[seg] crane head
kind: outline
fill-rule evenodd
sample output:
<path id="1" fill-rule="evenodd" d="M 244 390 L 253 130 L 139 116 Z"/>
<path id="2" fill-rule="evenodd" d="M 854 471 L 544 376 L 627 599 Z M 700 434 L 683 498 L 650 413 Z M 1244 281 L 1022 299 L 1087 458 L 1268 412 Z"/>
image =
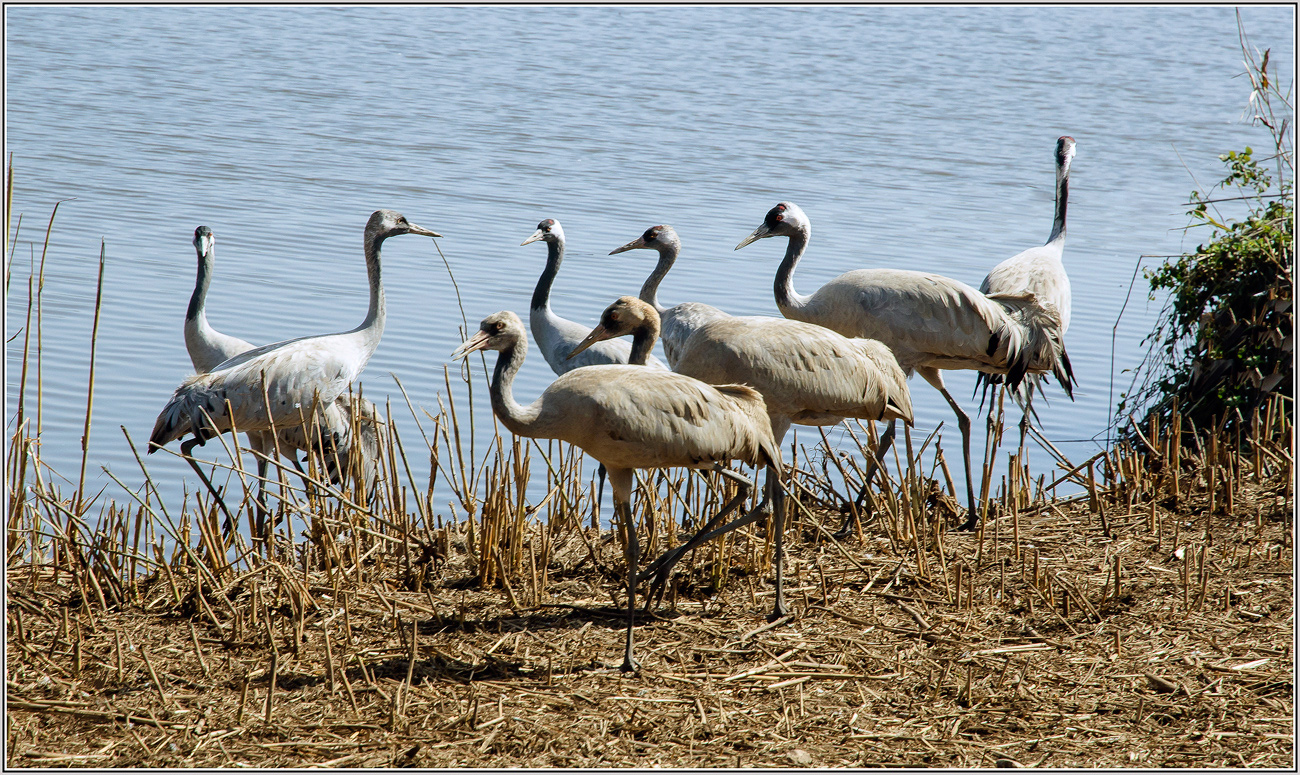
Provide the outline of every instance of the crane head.
<path id="1" fill-rule="evenodd" d="M 806 216 L 798 206 L 788 201 L 783 201 L 774 206 L 766 215 L 762 224 L 736 246 L 736 251 L 760 239 L 777 236 L 790 236 L 797 232 L 808 230 L 809 224 Z"/>
<path id="2" fill-rule="evenodd" d="M 635 249 L 642 248 L 657 249 L 661 250 L 675 245 L 679 245 L 679 241 L 675 231 L 670 225 L 662 224 L 649 228 L 637 239 L 611 251 L 608 255 L 612 255 Z"/>
<path id="3" fill-rule="evenodd" d="M 1059 170 L 1068 171 L 1071 162 L 1075 154 L 1075 141 L 1073 137 L 1067 136 L 1063 136 L 1058 139 L 1056 150 L 1056 164 Z"/>
<path id="4" fill-rule="evenodd" d="M 453 360 L 463 358 L 473 352 L 480 350 L 504 350 L 517 343 L 523 335 L 523 325 L 516 313 L 504 310 L 493 314 L 482 320 L 478 331 L 451 354 Z"/>
<path id="5" fill-rule="evenodd" d="M 520 244 L 523 246 L 539 240 L 545 241 L 549 243 L 554 242 L 558 242 L 562 243 L 564 240 L 564 234 L 559 222 L 553 219 L 545 219 L 539 223 L 535 232 Z"/>
<path id="6" fill-rule="evenodd" d="M 199 256 L 201 257 L 208 254 L 213 248 L 215 241 L 215 237 L 211 229 L 205 225 L 198 226 L 194 233 L 193 244 Z"/>
<path id="7" fill-rule="evenodd" d="M 650 305 L 636 297 L 622 296 L 605 309 L 597 326 L 573 350 L 565 359 L 571 359 L 597 342 L 632 334 L 648 327 L 656 339 L 659 332 L 659 316 L 657 311 Z"/>
<path id="8" fill-rule="evenodd" d="M 401 214 L 391 210 L 381 209 L 371 214 L 365 229 L 367 240 L 380 239 L 402 234 L 413 234 L 432 237 L 442 237 L 439 233 L 411 223 Z"/>

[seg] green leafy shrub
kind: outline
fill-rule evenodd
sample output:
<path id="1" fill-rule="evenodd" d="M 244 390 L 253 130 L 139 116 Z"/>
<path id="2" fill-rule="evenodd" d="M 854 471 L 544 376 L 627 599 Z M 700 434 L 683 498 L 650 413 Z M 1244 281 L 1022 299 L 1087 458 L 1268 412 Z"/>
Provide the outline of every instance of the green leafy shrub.
<path id="1" fill-rule="evenodd" d="M 1192 191 L 1189 228 L 1210 227 L 1210 238 L 1192 251 L 1146 271 L 1153 300 L 1159 291 L 1168 291 L 1169 299 L 1147 341 L 1152 348 L 1138 375 L 1144 380 L 1135 396 L 1124 395 L 1119 405 L 1120 418 L 1136 407 L 1167 416 L 1176 402 L 1183 417 L 1193 425 L 1205 428 L 1226 421 L 1230 426 L 1249 421 L 1253 410 L 1274 392 L 1293 398 L 1293 367 L 1294 181 L 1290 87 L 1284 93 L 1268 78 L 1268 51 L 1257 65 L 1247 52 L 1247 64 L 1253 87 L 1250 101 L 1254 122 L 1269 129 L 1276 152 L 1267 158 L 1257 158 L 1250 147 L 1220 156 L 1229 173 L 1209 192 Z M 1236 218 L 1221 216 L 1219 205 L 1246 210 Z"/>

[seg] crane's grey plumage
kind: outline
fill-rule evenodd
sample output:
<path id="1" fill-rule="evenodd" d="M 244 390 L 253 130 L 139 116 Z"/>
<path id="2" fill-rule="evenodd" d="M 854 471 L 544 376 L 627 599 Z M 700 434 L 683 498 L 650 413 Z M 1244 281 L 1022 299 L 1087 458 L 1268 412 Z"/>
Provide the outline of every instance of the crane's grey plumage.
<path id="1" fill-rule="evenodd" d="M 835 425 L 847 418 L 912 422 L 912 408 L 905 375 L 887 346 L 872 340 L 846 337 L 821 326 L 775 317 L 724 315 L 701 324 L 682 345 L 673 370 L 709 384 L 747 384 L 762 394 L 775 441 L 780 444 L 791 423 L 815 426 Z M 622 296 L 603 312 L 601 321 L 578 348 L 615 337 L 633 334 L 632 363 L 640 363 L 657 335 L 660 323 L 656 310 L 644 300 Z M 757 510 L 719 529 L 709 523 L 690 541 L 659 559 L 646 572 L 656 572 L 660 584 L 675 561 L 703 541 L 748 523 L 758 516 Z M 783 518 L 777 470 L 768 470 L 767 497 L 772 501 L 776 522 L 778 592 L 772 619 L 786 614 L 780 590 Z"/>
<path id="2" fill-rule="evenodd" d="M 212 276 L 216 237 L 208 226 L 200 226 L 195 230 L 194 241 L 198 262 L 195 287 L 188 306 L 184 326 L 186 348 L 196 372 L 200 374 L 211 371 L 227 360 L 254 348 L 250 342 L 216 331 L 208 322 L 206 314 L 206 299 Z M 341 395 L 336 401 L 338 409 L 325 417 L 339 421 L 342 426 L 322 429 L 333 438 L 341 440 L 352 437 L 353 415 L 364 421 L 360 425 L 360 446 L 349 444 L 336 448 L 337 458 L 330 454 L 324 462 L 331 480 L 337 483 L 352 469 L 351 456 L 355 448 L 361 456 L 362 490 L 367 493 L 373 488 L 379 446 L 378 409 L 373 403 L 365 399 Z M 277 429 L 276 433 L 248 431 L 250 449 L 257 453 L 259 488 L 257 503 L 264 515 L 266 507 L 264 493 L 267 463 L 265 458 L 275 458 L 277 450 L 287 456 L 302 473 L 295 453 L 310 451 L 306 433 L 300 425 Z"/>
<path id="3" fill-rule="evenodd" d="M 193 437 L 181 446 L 186 457 L 194 445 L 231 430 L 271 433 L 297 427 L 303 435 L 300 448 L 308 448 L 303 427 L 319 421 L 323 443 L 310 445 L 326 453 L 351 448 L 352 409 L 346 399 L 347 388 L 361 373 L 382 336 L 386 312 L 381 276 L 380 247 L 386 237 L 408 233 L 434 237 L 442 235 L 409 223 L 400 213 L 381 209 L 372 214 L 365 229 L 364 242 L 370 297 L 366 319 L 356 328 L 343 333 L 305 337 L 247 349 L 183 381 L 162 410 L 151 434 L 149 452 L 187 435 Z M 361 405 L 357 414 L 374 417 L 374 410 Z M 205 347 L 199 355 L 205 363 L 214 348 Z M 207 290 L 202 277 L 198 285 Z M 196 250 L 200 243 L 196 232 Z M 196 322 L 196 332 L 203 330 Z"/>
<path id="4" fill-rule="evenodd" d="M 628 623 L 623 670 L 633 670 L 632 632 L 639 547 L 630 508 L 634 469 L 684 466 L 695 468 L 711 467 L 715 462 L 737 459 L 749 464 L 780 465 L 780 452 L 772 436 L 762 396 L 746 386 L 710 386 L 692 378 L 664 370 L 627 365 L 600 365 L 574 369 L 558 377 L 533 403 L 523 407 L 512 396 L 512 382 L 524 360 L 528 345 L 522 322 L 514 313 L 504 310 L 483 319 L 479 331 L 452 354 L 455 359 L 484 348 L 499 351 L 491 386 L 492 406 L 497 417 L 511 432 L 524 437 L 558 439 L 578 446 L 607 467 L 613 491 L 615 513 L 626 530 L 628 553 Z M 723 508 L 736 508 L 747 491 Z"/>
<path id="5" fill-rule="evenodd" d="M 680 251 L 680 239 L 672 226 L 658 225 L 649 228 L 637 239 L 611 251 L 612 255 L 635 249 L 654 249 L 659 253 L 659 259 L 654 269 L 641 288 L 639 298 L 654 307 L 661 320 L 661 343 L 669 367 L 675 369 L 686 341 L 695 330 L 705 322 L 727 316 L 724 312 L 712 306 L 697 302 L 684 302 L 667 309 L 658 302 L 658 287 L 674 264 Z"/>
<path id="6" fill-rule="evenodd" d="M 941 369 L 974 369 L 1005 374 L 1009 385 L 1018 386 L 1030 366 L 1032 354 L 1047 346 L 1042 328 L 1030 320 L 1054 317 L 1055 311 L 1038 304 L 1032 294 L 987 296 L 961 282 L 936 274 L 909 270 L 869 269 L 850 271 L 828 282 L 809 297 L 793 290 L 792 273 L 807 246 L 811 230 L 810 221 L 800 208 L 789 201 L 779 203 L 767 213 L 763 223 L 736 246 L 737 250 L 759 239 L 780 236 L 789 237 L 787 250 L 773 282 L 777 306 L 785 317 L 824 326 L 847 336 L 881 340 L 892 350 L 900 365 L 909 376 L 914 370 L 942 394 L 957 416 L 962 435 L 968 495 L 968 519 L 962 528 L 973 528 L 978 518 L 970 470 L 970 419 L 944 387 Z M 892 422 L 885 439 L 893 439 Z"/>
<path id="7" fill-rule="evenodd" d="M 1066 215 L 1068 200 L 1068 181 L 1071 162 L 1075 154 L 1075 139 L 1066 135 L 1058 139 L 1055 151 L 1055 204 L 1052 230 L 1046 243 L 1026 250 L 999 263 L 983 280 L 979 291 L 991 295 L 1018 295 L 1031 294 L 1043 304 L 1052 306 L 1058 314 L 1059 326 L 1048 330 L 1051 346 L 1034 355 L 1029 367 L 1029 377 L 1015 396 L 1023 410 L 1021 425 L 1021 448 L 1032 413 L 1032 398 L 1035 390 L 1041 391 L 1042 376 L 1050 371 L 1072 401 L 1075 378 L 1062 340 L 1070 322 L 1071 302 L 1070 282 L 1062 261 L 1066 232 Z M 995 385 L 1002 381 L 999 374 L 980 373 L 980 384 Z"/>

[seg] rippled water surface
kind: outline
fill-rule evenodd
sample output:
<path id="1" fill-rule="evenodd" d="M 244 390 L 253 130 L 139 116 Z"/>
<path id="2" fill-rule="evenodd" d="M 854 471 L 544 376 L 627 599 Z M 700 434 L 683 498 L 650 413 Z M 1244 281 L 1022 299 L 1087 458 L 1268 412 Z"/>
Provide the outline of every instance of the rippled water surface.
<path id="1" fill-rule="evenodd" d="M 394 237 L 383 248 L 389 315 L 384 338 L 364 377 L 365 394 L 380 402 L 390 395 L 408 448 L 421 444 L 390 372 L 400 376 L 415 404 L 436 413 L 449 353 L 462 341 L 456 295 L 438 249 L 452 266 L 470 324 L 501 308 L 527 315 L 528 299 L 546 254 L 543 245 L 518 246 L 544 217 L 561 220 L 570 244 L 552 301 L 557 313 L 589 325 L 618 294 L 635 293 L 654 261 L 650 251 L 605 255 L 656 223 L 672 223 L 685 243 L 682 258 L 660 291 L 665 304 L 697 299 L 736 314 L 777 314 L 770 286 L 785 240 L 731 250 L 779 199 L 797 201 L 814 223 L 813 239 L 794 281 L 805 294 L 850 268 L 891 267 L 936 271 L 976 286 L 995 263 L 1047 238 L 1052 219 L 1054 142 L 1062 134 L 1076 137 L 1065 261 L 1073 283 L 1073 321 L 1066 341 L 1080 384 L 1072 404 L 1055 387 L 1041 413 L 1046 434 L 1074 460 L 1093 454 L 1157 310 L 1139 282 L 1117 327 L 1139 256 L 1183 252 L 1202 238 L 1183 232 L 1188 191 L 1222 177 L 1217 155 L 1268 139 L 1243 121 L 1248 93 L 1232 8 L 1068 8 L 424 8 L 8 7 L 6 51 L 7 153 L 13 157 L 12 281 L 7 298 L 6 415 L 11 431 L 22 361 L 27 279 L 55 202 L 63 199 L 51 234 L 43 292 L 40 381 L 30 361 L 28 407 L 42 388 L 43 459 L 73 481 L 80 463 L 96 270 L 102 240 L 107 258 L 87 480 L 120 494 L 101 465 L 134 486 L 143 480 L 118 425 L 143 444 L 161 406 L 190 369 L 180 330 L 194 276 L 193 230 L 204 223 L 217 234 L 217 262 L 208 315 L 216 329 L 258 343 L 352 328 L 363 318 L 367 301 L 360 232 L 371 210 L 391 207 L 446 238 Z M 1241 11 L 1247 32 L 1285 68 L 1293 59 L 1292 9 L 1253 7 Z M 945 448 L 957 450 L 956 427 L 943 399 L 920 379 L 911 381 L 921 437 L 945 421 Z M 150 471 L 175 498 L 191 472 L 176 458 L 155 454 Z M 535 349 L 515 387 L 529 401 L 554 377 Z M 948 373 L 949 389 L 972 410 L 973 373 Z M 481 455 L 489 403 L 476 392 Z M 1034 470 L 1045 473 L 1051 459 L 1035 448 Z M 429 464 L 412 454 L 418 481 Z"/>

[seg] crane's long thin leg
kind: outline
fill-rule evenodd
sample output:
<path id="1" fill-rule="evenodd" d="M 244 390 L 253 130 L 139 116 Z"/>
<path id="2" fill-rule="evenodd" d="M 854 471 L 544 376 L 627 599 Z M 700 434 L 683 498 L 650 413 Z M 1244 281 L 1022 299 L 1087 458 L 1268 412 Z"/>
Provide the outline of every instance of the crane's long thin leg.
<path id="1" fill-rule="evenodd" d="M 598 476 L 598 487 L 596 501 L 594 505 L 596 520 L 599 525 L 600 510 L 603 497 L 603 489 L 607 474 L 606 468 L 603 463 L 599 465 L 597 472 Z"/>
<path id="2" fill-rule="evenodd" d="M 234 517 L 224 502 L 221 494 L 212 484 L 209 479 L 200 468 L 192 454 L 194 446 L 202 446 L 205 442 L 196 437 L 192 438 L 182 443 L 180 449 L 183 456 L 215 499 L 225 515 L 228 524 L 235 524 Z"/>
<path id="3" fill-rule="evenodd" d="M 693 536 L 684 544 L 666 552 L 649 565 L 637 581 L 643 581 L 654 576 L 646 602 L 653 599 L 657 592 L 661 594 L 671 568 L 686 554 L 712 538 L 753 522 L 761 516 L 769 500 L 765 497 L 756 508 L 744 516 L 720 528 L 715 527 L 747 499 L 753 487 L 753 482 L 732 471 L 716 466 L 714 470 L 738 483 L 740 491 L 731 499 Z"/>
<path id="4" fill-rule="evenodd" d="M 779 480 L 780 469 L 769 468 L 767 486 L 764 500 L 771 499 L 773 506 L 773 525 L 775 540 L 774 562 L 775 566 L 775 598 L 773 611 L 769 617 L 769 621 L 774 621 L 789 614 L 783 595 L 783 551 L 784 537 L 785 491 Z"/>
<path id="5" fill-rule="evenodd" d="M 1023 461 L 1024 455 L 1026 437 L 1030 424 L 1030 419 L 1032 412 L 1032 400 L 1034 392 L 1033 386 L 1031 384 L 1027 389 L 1027 395 L 1025 403 L 1022 409 L 1022 418 L 1020 424 L 1020 441 L 1018 455 L 1018 460 Z"/>
<path id="6" fill-rule="evenodd" d="M 874 510 L 874 501 L 870 493 L 870 485 L 877 472 L 883 468 L 885 455 L 894 442 L 897 420 L 890 420 L 885 432 L 879 441 L 872 460 L 868 462 L 868 470 L 863 485 L 855 499 L 854 506 L 846 515 L 843 524 L 832 536 L 838 540 L 846 539 L 850 534 L 854 521 L 855 509 L 860 510 L 865 502 L 870 501 Z"/>
<path id="7" fill-rule="evenodd" d="M 627 563 L 627 576 L 628 614 L 624 661 L 621 669 L 626 673 L 638 669 L 633 653 L 633 630 L 635 619 L 635 592 L 637 581 L 637 566 L 639 559 L 639 546 L 636 527 L 630 504 L 634 481 L 633 470 L 626 468 L 616 468 L 608 472 L 613 497 L 615 524 L 626 531 L 625 555 Z"/>
<path id="8" fill-rule="evenodd" d="M 615 508 L 626 532 L 627 588 L 628 602 L 628 613 L 624 661 L 621 670 L 625 672 L 635 671 L 638 667 L 633 655 L 633 639 L 635 616 L 635 592 L 637 581 L 637 567 L 639 556 L 639 544 L 636 527 L 629 503 L 616 503 Z"/>
<path id="9" fill-rule="evenodd" d="M 968 519 L 957 529 L 966 531 L 973 530 L 978 525 L 979 517 L 974 491 L 971 472 L 970 433 L 970 419 L 946 389 L 940 371 L 931 367 L 918 367 L 917 372 L 930 384 L 941 393 L 956 415 L 963 442 L 963 457 L 968 497 Z"/>

